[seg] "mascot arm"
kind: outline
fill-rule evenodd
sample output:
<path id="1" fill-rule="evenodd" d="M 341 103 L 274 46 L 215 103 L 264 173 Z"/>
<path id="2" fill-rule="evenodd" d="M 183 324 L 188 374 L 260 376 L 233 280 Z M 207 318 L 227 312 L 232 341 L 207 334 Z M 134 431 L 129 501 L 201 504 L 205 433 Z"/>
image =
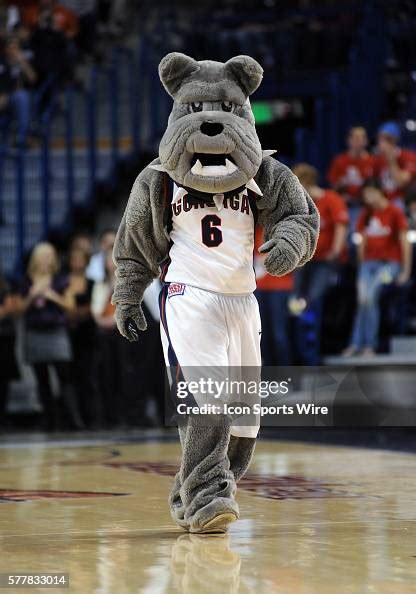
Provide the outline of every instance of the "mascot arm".
<path id="1" fill-rule="evenodd" d="M 263 197 L 258 201 L 259 215 L 259 221 L 264 227 L 265 243 L 259 248 L 260 252 L 267 254 L 264 264 L 267 271 L 272 275 L 281 276 L 286 274 L 303 265 L 312 258 L 315 250 L 319 233 L 319 214 L 313 201 L 302 186 L 296 176 L 287 167 L 268 156 L 263 161 L 256 180 L 263 192 Z"/>
<path id="2" fill-rule="evenodd" d="M 117 234 L 113 252 L 113 256 L 116 266 L 114 291 L 112 301 L 116 306 L 115 317 L 119 331 L 126 338 L 131 341 L 138 340 L 138 331 L 147 329 L 147 324 L 141 306 L 145 289 L 159 273 L 159 263 L 163 258 L 167 239 L 163 236 L 163 230 L 159 235 L 155 229 L 151 203 L 149 185 L 139 176 L 134 185 L 123 217 Z"/>

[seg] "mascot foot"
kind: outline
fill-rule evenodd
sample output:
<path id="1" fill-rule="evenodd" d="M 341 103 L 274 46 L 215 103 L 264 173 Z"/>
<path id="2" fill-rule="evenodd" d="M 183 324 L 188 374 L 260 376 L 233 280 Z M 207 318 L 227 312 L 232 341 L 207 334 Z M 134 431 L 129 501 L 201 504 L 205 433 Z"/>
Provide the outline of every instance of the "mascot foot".
<path id="1" fill-rule="evenodd" d="M 196 533 L 207 534 L 226 533 L 230 524 L 238 519 L 237 515 L 232 512 L 223 512 L 206 523 L 197 530 L 191 530 L 191 532 Z"/>
<path id="2" fill-rule="evenodd" d="M 208 534 L 223 533 L 227 532 L 229 525 L 238 519 L 239 515 L 238 505 L 234 500 L 227 498 L 217 498 L 197 512 L 193 517 L 189 519 L 189 532 L 196 534 Z"/>

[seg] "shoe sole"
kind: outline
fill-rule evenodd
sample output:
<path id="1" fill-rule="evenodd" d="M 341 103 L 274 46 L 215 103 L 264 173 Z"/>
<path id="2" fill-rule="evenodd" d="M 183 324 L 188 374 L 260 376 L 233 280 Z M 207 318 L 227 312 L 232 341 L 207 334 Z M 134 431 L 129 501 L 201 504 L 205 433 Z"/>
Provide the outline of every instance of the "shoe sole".
<path id="1" fill-rule="evenodd" d="M 209 521 L 201 527 L 202 528 L 196 532 L 199 533 L 208 534 L 223 533 L 227 532 L 228 526 L 230 524 L 238 519 L 234 513 L 230 512 L 225 512 L 218 515 Z"/>

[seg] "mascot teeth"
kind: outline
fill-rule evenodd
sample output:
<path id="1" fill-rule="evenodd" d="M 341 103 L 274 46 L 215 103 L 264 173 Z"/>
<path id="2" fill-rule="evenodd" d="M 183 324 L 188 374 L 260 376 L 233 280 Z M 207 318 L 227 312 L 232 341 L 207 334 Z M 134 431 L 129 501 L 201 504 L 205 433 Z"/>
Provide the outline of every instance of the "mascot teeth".
<path id="1" fill-rule="evenodd" d="M 225 165 L 207 165 L 203 166 L 200 160 L 198 159 L 191 169 L 191 171 L 194 175 L 205 176 L 224 176 L 229 175 L 233 173 L 237 170 L 237 166 L 232 162 L 228 159 L 225 159 Z"/>
<path id="2" fill-rule="evenodd" d="M 232 173 L 237 170 L 237 166 L 228 159 L 226 159 L 226 165 L 227 171 L 229 174 Z"/>
<path id="3" fill-rule="evenodd" d="M 203 167 L 199 159 L 198 159 L 194 165 L 191 170 L 193 174 L 199 175 L 203 175 Z"/>

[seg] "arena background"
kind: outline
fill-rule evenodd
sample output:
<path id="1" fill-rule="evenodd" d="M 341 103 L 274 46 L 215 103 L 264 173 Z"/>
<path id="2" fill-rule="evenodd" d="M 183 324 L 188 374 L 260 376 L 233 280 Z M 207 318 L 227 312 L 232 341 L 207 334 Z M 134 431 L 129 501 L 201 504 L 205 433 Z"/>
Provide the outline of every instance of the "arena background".
<path id="1" fill-rule="evenodd" d="M 9 0 L 0 2 L 0 586 L 15 586 L 15 592 L 60 577 L 55 591 L 79 594 L 334 594 L 414 594 L 416 581 L 415 538 L 416 442 L 415 438 L 416 286 L 415 265 L 403 284 L 384 274 L 379 296 L 366 308 L 367 317 L 381 312 L 374 352 L 347 353 L 357 304 L 357 254 L 362 236 L 354 225 L 361 211 L 361 178 L 355 199 L 327 173 L 334 158 L 345 150 L 350 127 L 368 142 L 369 160 L 378 163 L 387 137 L 393 170 L 399 154 L 407 182 L 393 197 L 413 252 L 416 233 L 416 9 L 415 0 L 154 0 Z M 251 100 L 263 149 L 276 149 L 276 157 L 291 167 L 303 162 L 313 169 L 315 199 L 336 189 L 350 217 L 345 245 L 327 275 L 318 261 L 307 266 L 309 286 L 319 287 L 314 299 L 300 294 L 292 275 L 276 283 L 265 276 L 261 256 L 254 251 L 263 326 L 263 373 L 275 371 L 296 377 L 294 397 L 304 398 L 312 385 L 317 403 L 326 395 L 336 402 L 330 419 L 261 427 L 252 464 L 236 491 L 241 516 L 223 536 L 190 534 L 179 528 L 171 518 L 167 498 L 182 455 L 177 429 L 165 424 L 165 371 L 160 342 L 157 300 L 160 287 L 156 281 L 144 297 L 149 328 L 134 344 L 117 334 L 110 300 L 115 276 L 110 250 L 135 177 L 156 155 L 172 103 L 158 80 L 157 67 L 162 56 L 173 51 L 224 61 L 240 53 L 255 57 L 264 68 L 264 81 Z M 35 307 L 25 309 L 31 278 L 54 271 L 53 290 L 41 285 Z M 44 339 L 30 344 L 30 329 L 35 326 Z M 52 344 L 50 326 L 59 327 Z"/>
<path id="2" fill-rule="evenodd" d="M 243 52 L 257 59 L 264 68 L 264 82 L 251 100 L 263 148 L 277 149 L 277 158 L 290 166 L 303 161 L 318 169 L 320 186 L 329 187 L 327 172 L 332 159 L 345 149 L 346 135 L 352 126 L 363 126 L 368 132 L 370 151 L 377 152 L 377 132 L 382 122 L 394 120 L 401 129 L 400 146 L 416 150 L 416 44 L 413 34 L 416 18 L 414 2 L 374 0 L 358 1 L 268 0 L 261 3 L 247 1 L 215 3 L 106 1 L 61 3 L 73 11 L 74 21 L 66 15 L 58 29 L 47 14 L 58 6 L 53 2 L 2 2 L 2 63 L 17 61 L 18 76 L 11 82 L 3 75 L 3 97 L 17 90 L 25 96 L 15 103 L 6 101 L 0 113 L 1 144 L 0 163 L 0 266 L 12 294 L 19 292 L 32 248 L 41 241 L 49 241 L 58 249 L 62 274 L 68 273 L 70 248 L 79 239 L 93 252 L 100 252 L 100 234 L 117 228 L 135 175 L 157 154 L 158 143 L 166 125 L 170 102 L 159 81 L 156 68 L 161 57 L 169 51 L 182 51 L 198 59 L 210 58 L 223 61 Z M 155 290 L 146 300 L 151 329 L 133 346 L 118 337 L 115 328 L 104 328 L 91 321 L 88 337 L 88 356 L 82 349 L 74 355 L 71 383 L 76 394 L 64 402 L 61 383 L 54 370 L 49 370 L 50 385 L 59 411 L 56 429 L 132 430 L 163 425 L 163 365 L 159 342 Z M 339 355 L 348 344 L 356 305 L 356 262 L 353 230 L 351 226 L 347 258 L 324 293 L 323 317 L 316 332 L 316 320 L 288 305 L 292 291 L 285 289 L 283 316 L 288 328 L 283 348 L 291 357 L 283 362 L 264 342 L 263 348 L 268 364 L 345 364 Z M 394 365 L 414 365 L 416 340 L 415 273 L 404 287 L 387 286 L 380 298 L 381 316 L 378 354 L 370 359 L 348 360 L 347 364 Z M 4 332 L 4 353 L 15 339 L 19 374 L 4 373 L 2 402 L 8 407 L 2 422 L 8 432 L 43 428 L 45 423 L 33 371 L 26 363 L 21 347 L 24 322 L 17 316 Z M 354 439 L 384 444 L 387 438 L 409 447 L 413 434 L 410 428 L 386 431 L 355 429 Z M 352 439 L 349 430 L 281 430 L 281 435 L 318 439 Z M 32 80 L 22 68 L 21 55 L 36 73 Z M 409 228 L 416 224 L 409 211 Z"/>

